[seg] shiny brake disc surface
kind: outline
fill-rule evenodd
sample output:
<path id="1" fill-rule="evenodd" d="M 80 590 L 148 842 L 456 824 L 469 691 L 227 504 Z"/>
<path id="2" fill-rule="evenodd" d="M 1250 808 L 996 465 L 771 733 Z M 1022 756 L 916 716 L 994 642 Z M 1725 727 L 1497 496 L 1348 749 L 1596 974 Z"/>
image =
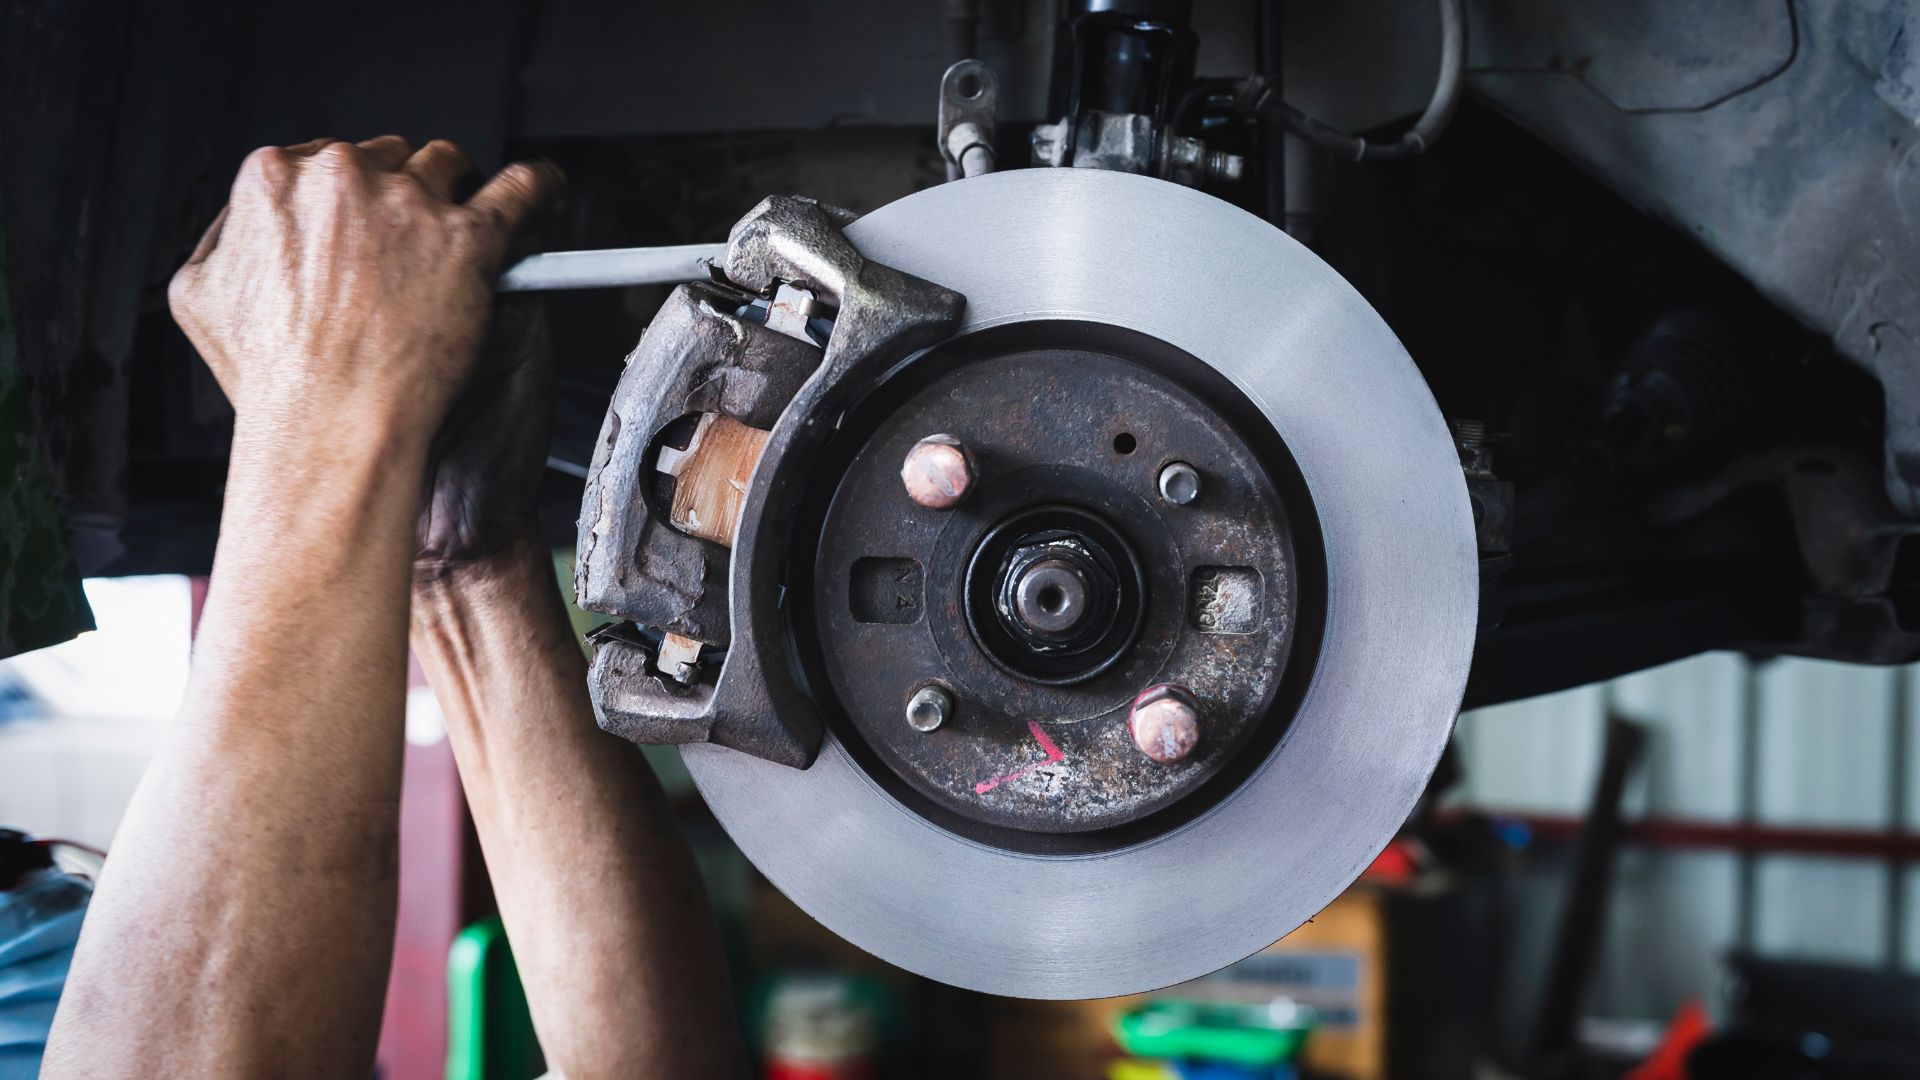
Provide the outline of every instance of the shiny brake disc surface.
<path id="1" fill-rule="evenodd" d="M 863 255 L 965 293 L 968 303 L 962 336 L 1021 323 L 1098 322 L 1148 336 L 1193 356 L 1229 380 L 1264 416 L 1292 455 L 1311 500 L 1324 554 L 1324 613 L 1317 658 L 1285 733 L 1235 788 L 1192 820 L 1137 844 L 1092 853 L 1037 854 L 986 844 L 936 826 L 876 783 L 830 729 L 815 764 L 802 771 L 709 745 L 685 746 L 683 756 L 704 797 L 740 848 L 773 883 L 829 929 L 888 962 L 934 979 L 990 993 L 1033 998 L 1083 998 L 1145 991 L 1207 974 L 1263 948 L 1313 916 L 1363 870 L 1413 809 L 1453 726 L 1471 657 L 1477 602 L 1477 562 L 1470 511 L 1452 439 L 1418 370 L 1373 308 L 1317 257 L 1269 224 L 1215 198 L 1158 180 L 1093 170 L 1039 169 L 993 174 L 925 190 L 875 211 L 844 230 Z"/>

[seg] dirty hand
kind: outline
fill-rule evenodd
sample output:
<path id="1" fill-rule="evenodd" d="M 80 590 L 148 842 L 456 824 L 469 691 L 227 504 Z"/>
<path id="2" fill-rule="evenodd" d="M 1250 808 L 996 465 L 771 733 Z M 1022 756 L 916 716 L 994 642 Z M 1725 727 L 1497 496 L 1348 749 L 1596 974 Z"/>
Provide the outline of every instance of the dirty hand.
<path id="1" fill-rule="evenodd" d="M 415 581 L 426 584 L 538 540 L 536 496 L 546 464 L 551 423 L 552 355 L 544 306 L 538 296 L 510 296 L 500 301 L 474 373 L 432 444 L 417 530 Z"/>
<path id="2" fill-rule="evenodd" d="M 488 319 L 496 273 L 511 236 L 531 210 L 561 186 L 559 172 L 548 165 L 515 164 L 501 171 L 464 203 L 455 201 L 457 187 L 473 168 L 465 154 L 448 142 L 431 142 L 416 152 L 396 135 L 353 144 L 324 139 L 290 148 L 263 148 L 247 157 L 232 188 L 230 203 L 169 286 L 173 315 L 209 365 L 236 410 L 236 438 L 250 433 L 277 442 L 393 444 L 424 451 L 471 371 Z"/>

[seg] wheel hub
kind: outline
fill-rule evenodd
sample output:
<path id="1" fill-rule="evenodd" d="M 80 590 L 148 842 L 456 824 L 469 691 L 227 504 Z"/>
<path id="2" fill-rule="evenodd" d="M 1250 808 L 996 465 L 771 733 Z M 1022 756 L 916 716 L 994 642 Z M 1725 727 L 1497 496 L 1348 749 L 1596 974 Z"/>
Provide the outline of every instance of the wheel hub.
<path id="1" fill-rule="evenodd" d="M 1302 505 L 1289 509 L 1262 459 L 1228 417 L 1251 412 L 1242 399 L 1223 410 L 1184 382 L 1206 368 L 1142 336 L 1086 324 L 1059 323 L 986 333 L 932 350 L 843 422 L 844 444 L 821 468 L 845 461 L 828 497 L 810 587 L 818 659 L 847 743 L 861 747 L 871 773 L 929 816 L 984 842 L 1017 850 L 1092 850 L 1145 838 L 1191 815 L 1162 813 L 1198 793 L 1256 737 L 1270 742 L 1287 720 L 1272 709 L 1292 649 L 1302 589 L 1293 538 Z M 937 511 L 914 504 L 898 481 L 899 460 L 931 430 L 953 435 L 980 462 L 975 494 L 957 507 Z M 1184 760 L 1169 766 L 1142 754 L 1129 733 L 1130 706 L 1145 688 L 1162 683 L 1185 687 L 1204 715 L 1204 736 Z M 953 714 L 937 731 L 923 732 L 902 720 L 905 701 L 927 680 L 937 680 L 953 698 Z M 1181 506 L 1159 495 L 1158 474 L 1172 461 L 1189 462 L 1207 478 L 1206 496 Z M 1232 389 L 1201 377 L 1204 389 L 1232 398 Z"/>

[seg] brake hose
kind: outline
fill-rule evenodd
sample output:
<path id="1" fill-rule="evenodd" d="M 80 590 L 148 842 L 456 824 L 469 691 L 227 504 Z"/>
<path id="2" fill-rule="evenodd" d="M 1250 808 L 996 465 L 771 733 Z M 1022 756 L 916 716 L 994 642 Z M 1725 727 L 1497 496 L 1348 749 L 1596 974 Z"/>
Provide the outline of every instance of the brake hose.
<path id="1" fill-rule="evenodd" d="M 1440 64 L 1434 92 L 1422 115 L 1395 141 L 1381 142 L 1342 132 L 1306 114 L 1281 99 L 1280 90 L 1257 75 L 1244 79 L 1235 101 L 1235 111 L 1281 126 L 1307 141 L 1355 161 L 1379 161 L 1408 157 L 1425 151 L 1439 136 L 1455 112 L 1463 86 L 1466 62 L 1466 25 L 1463 0 L 1439 0 L 1440 38 Z"/>

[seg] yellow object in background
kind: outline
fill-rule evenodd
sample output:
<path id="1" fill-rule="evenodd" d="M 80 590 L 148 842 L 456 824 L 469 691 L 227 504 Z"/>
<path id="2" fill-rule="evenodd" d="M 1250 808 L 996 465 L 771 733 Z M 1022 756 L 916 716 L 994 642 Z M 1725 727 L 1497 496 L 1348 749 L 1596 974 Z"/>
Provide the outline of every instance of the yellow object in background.
<path id="1" fill-rule="evenodd" d="M 1109 1067 L 1106 1074 L 1106 1080 L 1179 1080 L 1179 1074 L 1171 1065 L 1159 1062 L 1134 1060 L 1115 1061 Z"/>

